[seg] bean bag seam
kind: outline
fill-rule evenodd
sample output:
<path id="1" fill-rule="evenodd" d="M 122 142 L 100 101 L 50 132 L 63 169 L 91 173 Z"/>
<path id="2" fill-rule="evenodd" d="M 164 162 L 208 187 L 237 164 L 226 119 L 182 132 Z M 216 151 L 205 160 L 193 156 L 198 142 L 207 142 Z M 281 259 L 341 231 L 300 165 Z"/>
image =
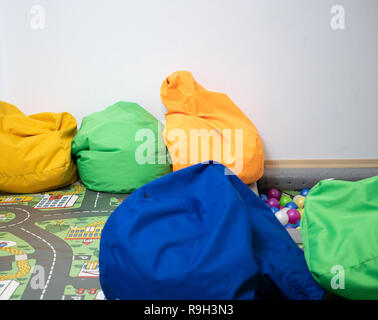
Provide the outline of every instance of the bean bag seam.
<path id="1" fill-rule="evenodd" d="M 68 167 L 70 163 L 68 162 L 67 164 L 67 162 L 62 166 L 61 166 L 47 170 L 42 171 L 38 172 L 31 172 L 23 174 L 8 175 L 1 173 L 0 174 L 1 177 L 11 178 L 13 177 L 26 176 L 36 174 L 41 174 L 49 172 L 56 170 L 64 169 Z"/>
<path id="2" fill-rule="evenodd" d="M 297 293 L 300 297 L 304 299 L 308 298 L 308 294 L 310 293 L 311 294 L 312 289 L 308 287 L 306 288 L 310 291 L 307 292 L 304 290 L 300 282 L 296 279 L 296 275 L 294 271 L 287 273 L 280 271 L 280 268 L 277 268 L 277 263 L 274 262 L 270 260 L 266 260 L 268 264 L 272 267 L 273 270 L 275 270 L 277 275 L 283 279 L 286 279 L 292 289 L 297 291 Z M 289 299 L 291 298 L 289 297 L 285 297 Z"/>
<path id="3" fill-rule="evenodd" d="M 369 263 L 377 259 L 378 259 L 378 254 L 377 256 L 370 258 L 359 263 L 355 265 L 348 266 L 344 267 L 343 265 L 344 270 L 350 270 L 360 266 L 366 263 Z M 331 272 L 327 272 L 325 273 L 318 273 L 319 277 L 324 277 L 330 274 L 331 274 Z"/>

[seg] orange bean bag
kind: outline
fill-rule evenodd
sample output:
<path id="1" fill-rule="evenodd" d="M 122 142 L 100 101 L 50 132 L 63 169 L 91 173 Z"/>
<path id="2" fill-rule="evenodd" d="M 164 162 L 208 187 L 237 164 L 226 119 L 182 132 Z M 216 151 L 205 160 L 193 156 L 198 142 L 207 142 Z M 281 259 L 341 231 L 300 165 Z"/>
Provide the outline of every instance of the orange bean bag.
<path id="1" fill-rule="evenodd" d="M 213 160 L 217 161 L 225 165 L 245 183 L 250 184 L 262 177 L 264 170 L 264 156 L 263 143 L 255 126 L 233 102 L 225 94 L 209 91 L 205 89 L 195 81 L 191 73 L 186 71 L 180 71 L 172 74 L 165 79 L 161 87 L 161 98 L 168 111 L 165 116 L 166 120 L 166 126 L 163 132 L 163 137 L 170 154 L 174 171 L 202 162 Z"/>
<path id="2" fill-rule="evenodd" d="M 76 166 L 71 159 L 71 144 L 77 129 L 76 119 L 68 113 L 41 113 L 29 116 L 25 115 L 13 105 L 0 101 L 0 191 L 11 193 L 34 193 L 58 188 L 73 183 L 78 179 Z"/>

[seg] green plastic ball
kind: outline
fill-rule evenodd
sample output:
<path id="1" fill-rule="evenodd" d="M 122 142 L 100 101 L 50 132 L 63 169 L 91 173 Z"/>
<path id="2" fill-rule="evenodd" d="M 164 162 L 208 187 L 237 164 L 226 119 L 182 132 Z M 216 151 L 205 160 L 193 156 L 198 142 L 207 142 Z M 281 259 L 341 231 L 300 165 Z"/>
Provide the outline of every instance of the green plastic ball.
<path id="1" fill-rule="evenodd" d="M 285 207 L 286 204 L 290 202 L 292 202 L 292 200 L 290 196 L 285 195 L 281 197 L 280 200 L 280 206 Z"/>

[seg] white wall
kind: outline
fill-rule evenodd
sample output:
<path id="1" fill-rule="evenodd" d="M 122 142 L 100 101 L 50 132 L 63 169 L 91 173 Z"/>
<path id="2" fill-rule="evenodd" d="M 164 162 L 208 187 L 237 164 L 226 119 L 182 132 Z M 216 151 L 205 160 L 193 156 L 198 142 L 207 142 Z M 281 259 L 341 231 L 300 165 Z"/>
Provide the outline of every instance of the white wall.
<path id="1" fill-rule="evenodd" d="M 284 1 L 274 0 L 134 0 L 0 0 L 0 99 L 16 104 L 27 114 L 45 111 L 70 112 L 80 121 L 84 116 L 121 100 L 138 102 L 162 121 L 165 111 L 160 99 L 160 86 L 166 76 L 177 70 L 190 70 L 200 84 L 208 89 L 226 93 L 250 118 L 258 128 L 265 143 L 266 157 L 270 159 L 347 158 L 378 158 L 378 18 L 378 0 L 288 0 Z M 332 30 L 330 26 L 331 15 L 330 8 L 336 4 L 344 5 L 346 15 L 346 30 Z M 41 4 L 45 9 L 46 25 L 44 30 L 33 30 L 30 26 L 32 5 Z"/>

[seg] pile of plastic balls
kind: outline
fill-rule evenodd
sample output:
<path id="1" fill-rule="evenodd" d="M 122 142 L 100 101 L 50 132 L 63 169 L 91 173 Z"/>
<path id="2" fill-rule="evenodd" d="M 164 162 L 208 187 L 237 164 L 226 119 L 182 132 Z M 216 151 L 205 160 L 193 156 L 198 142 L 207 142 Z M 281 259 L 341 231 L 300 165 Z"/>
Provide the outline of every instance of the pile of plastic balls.
<path id="1" fill-rule="evenodd" d="M 301 190 L 299 195 L 292 197 L 285 193 L 281 193 L 278 189 L 272 188 L 267 190 L 266 194 L 261 194 L 260 197 L 266 204 L 285 228 L 293 228 L 295 229 L 300 228 L 300 223 L 304 208 L 305 203 L 305 199 L 310 189 L 306 188 Z"/>

